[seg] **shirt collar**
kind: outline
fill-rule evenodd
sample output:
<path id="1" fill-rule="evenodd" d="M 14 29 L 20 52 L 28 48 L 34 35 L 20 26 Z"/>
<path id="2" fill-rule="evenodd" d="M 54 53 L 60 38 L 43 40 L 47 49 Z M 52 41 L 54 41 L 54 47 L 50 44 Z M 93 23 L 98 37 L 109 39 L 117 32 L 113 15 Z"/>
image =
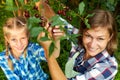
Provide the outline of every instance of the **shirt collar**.
<path id="1" fill-rule="evenodd" d="M 88 68 L 92 66 L 98 62 L 102 61 L 108 57 L 110 56 L 108 52 L 105 50 L 101 52 L 95 56 L 89 59 L 83 63 L 84 67 Z"/>
<path id="2" fill-rule="evenodd" d="M 75 71 L 83 73 L 88 69 L 95 65 L 97 62 L 101 62 L 102 61 L 108 57 L 110 56 L 108 52 L 105 50 L 93 57 L 87 60 L 83 61 L 83 57 L 85 54 L 84 48 L 80 53 L 80 54 L 76 59 L 75 63 L 74 68 Z"/>
<path id="3" fill-rule="evenodd" d="M 13 63 L 17 63 L 19 61 L 24 59 L 24 56 L 23 52 L 19 58 L 19 60 L 18 60 L 15 58 L 14 57 L 11 53 L 9 49 L 8 51 L 8 55 L 9 53 L 8 57 L 10 58 L 10 61 L 11 59 Z"/>

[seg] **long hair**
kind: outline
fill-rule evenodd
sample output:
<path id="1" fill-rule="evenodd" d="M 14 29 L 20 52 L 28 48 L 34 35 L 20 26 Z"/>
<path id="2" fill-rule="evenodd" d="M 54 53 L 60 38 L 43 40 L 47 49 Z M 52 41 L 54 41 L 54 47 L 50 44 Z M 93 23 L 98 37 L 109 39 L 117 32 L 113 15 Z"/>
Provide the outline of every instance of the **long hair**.
<path id="1" fill-rule="evenodd" d="M 110 11 L 100 10 L 95 10 L 89 14 L 93 14 L 93 16 L 89 18 L 88 19 L 88 23 L 90 24 L 90 28 L 95 28 L 100 27 L 107 28 L 108 31 L 111 37 L 110 41 L 108 43 L 106 48 L 109 53 L 111 54 L 115 53 L 114 52 L 117 48 L 117 31 L 114 18 L 112 17 L 112 13 L 108 12 Z M 90 29 L 88 28 L 87 27 L 84 23 L 83 21 L 81 24 L 81 26 L 79 32 L 82 36 L 83 35 L 83 33 L 86 29 Z M 79 38 L 79 44 L 83 46 L 83 43 L 82 45 L 83 41 L 82 43 L 82 37 L 81 35 Z"/>
<path id="2" fill-rule="evenodd" d="M 29 37 L 29 32 L 27 26 L 26 19 L 22 17 L 14 17 L 12 18 L 8 18 L 5 23 L 3 27 L 3 31 L 5 40 L 6 54 L 7 56 L 8 54 L 8 52 L 9 44 L 6 39 L 8 36 L 9 35 L 10 35 L 11 30 L 16 29 L 24 29 L 25 30 L 28 37 Z"/>

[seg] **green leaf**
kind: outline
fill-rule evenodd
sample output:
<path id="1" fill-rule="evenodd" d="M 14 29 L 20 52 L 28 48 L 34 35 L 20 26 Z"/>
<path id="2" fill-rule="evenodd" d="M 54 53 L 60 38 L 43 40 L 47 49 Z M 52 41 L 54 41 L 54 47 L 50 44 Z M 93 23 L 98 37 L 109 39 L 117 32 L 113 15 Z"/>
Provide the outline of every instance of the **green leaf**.
<path id="1" fill-rule="evenodd" d="M 9 6 L 13 6 L 13 0 L 6 0 L 6 5 Z"/>
<path id="2" fill-rule="evenodd" d="M 115 5 L 109 2 L 106 3 L 107 8 L 111 11 L 114 11 L 115 9 Z"/>
<path id="3" fill-rule="evenodd" d="M 41 37 L 40 40 L 41 41 L 46 41 L 50 40 L 46 35 L 45 37 Z"/>
<path id="4" fill-rule="evenodd" d="M 23 7 L 21 6 L 24 5 L 24 0 L 18 0 L 19 6 L 19 7 Z"/>
<path id="5" fill-rule="evenodd" d="M 30 23 L 39 23 L 41 20 L 38 18 L 34 17 L 30 17 L 29 20 Z"/>
<path id="6" fill-rule="evenodd" d="M 77 44 L 77 39 L 72 38 L 68 39 L 75 44 Z"/>
<path id="7" fill-rule="evenodd" d="M 88 22 L 88 18 L 89 18 L 95 15 L 94 12 L 93 14 L 89 14 L 84 18 L 84 22 L 88 29 L 89 27 L 90 29 L 90 24 Z"/>
<path id="8" fill-rule="evenodd" d="M 107 0 L 109 3 L 114 5 L 115 4 L 115 0 Z"/>
<path id="9" fill-rule="evenodd" d="M 88 23 L 88 19 L 86 17 L 84 21 L 86 23 L 84 24 L 88 27 L 86 28 L 90 28 L 90 24 Z"/>
<path id="10" fill-rule="evenodd" d="M 90 17 L 94 16 L 94 12 L 93 14 L 89 14 L 85 17 L 87 18 L 91 18 Z"/>
<path id="11" fill-rule="evenodd" d="M 53 41 L 50 45 L 49 50 L 49 56 L 51 56 L 54 50 L 55 46 L 54 42 Z"/>
<path id="12" fill-rule="evenodd" d="M 81 2 L 79 5 L 79 14 L 82 15 L 84 11 L 85 6 L 84 2 Z"/>
<path id="13" fill-rule="evenodd" d="M 24 0 L 19 0 L 17 1 L 21 3 L 21 4 L 24 3 Z"/>
<path id="14" fill-rule="evenodd" d="M 71 34 L 72 39 L 73 38 L 75 38 L 81 35 L 79 34 Z"/>
<path id="15" fill-rule="evenodd" d="M 32 0 L 35 2 L 41 1 L 39 0 Z"/>
<path id="16" fill-rule="evenodd" d="M 75 44 L 77 44 L 78 37 L 77 39 L 77 37 L 81 35 L 79 34 L 72 34 L 69 36 L 69 40 Z"/>
<path id="17" fill-rule="evenodd" d="M 28 28 L 31 29 L 33 27 L 35 27 L 35 25 L 39 26 L 39 24 L 38 24 L 41 20 L 35 17 L 30 17 L 27 21 Z"/>
<path id="18" fill-rule="evenodd" d="M 43 31 L 43 28 L 41 27 L 33 27 L 30 32 L 31 37 L 37 37 L 39 33 Z"/>
<path id="19" fill-rule="evenodd" d="M 67 38 L 67 36 L 63 36 L 59 39 L 62 40 L 68 39 Z"/>
<path id="20" fill-rule="evenodd" d="M 14 6 L 14 4 L 13 0 L 6 0 L 6 8 L 5 9 L 9 11 L 13 11 L 18 9 Z"/>
<path id="21" fill-rule="evenodd" d="M 61 25 L 65 25 L 65 22 L 60 19 L 59 15 L 55 15 L 57 16 L 53 16 L 50 20 L 52 22 L 51 26 Z"/>
<path id="22" fill-rule="evenodd" d="M 3 7 L 5 6 L 0 4 L 0 8 L 5 8 Z"/>

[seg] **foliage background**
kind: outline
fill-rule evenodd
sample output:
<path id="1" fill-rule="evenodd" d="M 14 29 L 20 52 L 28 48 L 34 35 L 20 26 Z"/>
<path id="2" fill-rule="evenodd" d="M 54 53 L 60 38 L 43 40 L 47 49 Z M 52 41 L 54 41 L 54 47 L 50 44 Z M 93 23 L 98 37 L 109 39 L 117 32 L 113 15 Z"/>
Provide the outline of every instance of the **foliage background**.
<path id="1" fill-rule="evenodd" d="M 118 49 L 115 54 L 116 57 L 119 65 L 118 70 L 118 72 L 115 78 L 115 80 L 119 80 L 120 78 L 120 57 L 119 59 L 120 55 L 120 3 L 119 5 L 120 1 L 120 0 L 50 0 L 46 0 L 56 13 L 58 14 L 65 19 L 74 26 L 78 28 L 79 28 L 80 24 L 80 22 L 79 24 L 80 19 L 78 15 L 78 11 L 79 3 L 82 1 L 84 1 L 85 5 L 86 14 L 88 10 L 89 11 L 90 11 L 94 9 L 101 8 L 99 9 L 104 9 L 108 10 L 112 12 L 114 17 L 115 18 L 118 29 L 117 28 L 118 32 Z M 4 22 L 6 19 L 7 18 L 13 16 L 13 13 L 12 13 L 8 11 L 3 8 L 3 3 L 4 5 L 5 0 L 0 0 L 0 52 L 4 50 L 5 49 L 4 42 L 3 34 L 2 30 L 2 26 Z M 61 54 L 59 58 L 57 60 L 61 67 L 64 72 L 64 66 L 67 60 L 68 54 L 70 50 L 71 46 L 70 47 L 70 42 L 65 40 L 64 39 L 61 43 Z M 49 73 L 48 70 L 47 63 L 42 62 L 44 63 L 41 64 L 46 73 L 50 74 Z M 6 80 L 6 78 L 4 74 L 0 68 L 0 80 Z M 35 38 L 31 38 L 32 41 L 36 41 Z M 66 12 L 65 10 L 67 6 L 68 10 Z"/>

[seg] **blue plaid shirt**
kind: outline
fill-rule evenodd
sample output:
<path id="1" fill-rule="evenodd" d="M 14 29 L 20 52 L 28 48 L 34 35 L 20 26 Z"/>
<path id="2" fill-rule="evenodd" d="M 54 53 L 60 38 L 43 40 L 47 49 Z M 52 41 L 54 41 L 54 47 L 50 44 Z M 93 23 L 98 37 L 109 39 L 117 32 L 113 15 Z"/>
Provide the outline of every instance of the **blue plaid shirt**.
<path id="1" fill-rule="evenodd" d="M 26 56 L 25 58 L 23 54 L 22 54 L 19 59 L 20 60 L 15 59 L 10 53 L 9 56 L 7 56 L 5 55 L 5 51 L 1 52 L 0 55 L 0 66 L 4 72 L 6 76 L 8 79 L 9 80 L 39 80 L 37 79 L 42 80 L 47 80 L 48 76 L 48 75 L 44 73 L 40 65 L 40 62 L 44 60 L 45 62 L 46 60 L 44 55 L 44 51 L 43 48 L 36 43 L 29 43 L 28 48 L 27 46 Z M 13 70 L 10 69 L 8 65 L 8 58 L 12 61 L 13 65 Z"/>

